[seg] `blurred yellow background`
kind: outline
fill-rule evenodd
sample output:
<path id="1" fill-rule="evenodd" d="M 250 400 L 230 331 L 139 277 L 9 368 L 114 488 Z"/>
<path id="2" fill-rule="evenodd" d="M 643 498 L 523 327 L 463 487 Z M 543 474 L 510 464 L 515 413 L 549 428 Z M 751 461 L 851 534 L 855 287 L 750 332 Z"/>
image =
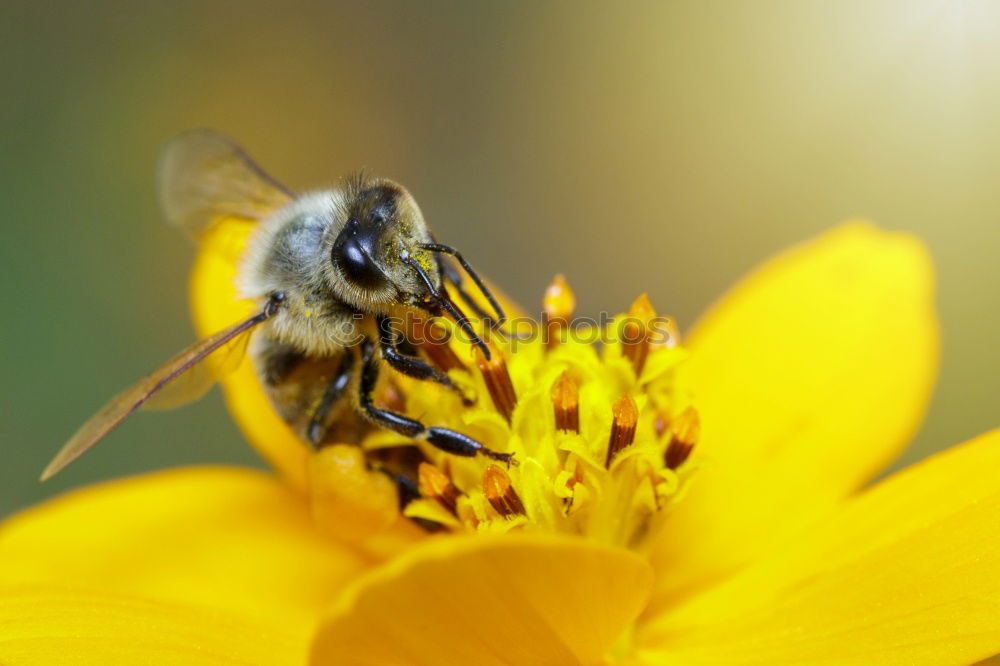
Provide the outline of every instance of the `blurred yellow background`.
<path id="1" fill-rule="evenodd" d="M 1000 3 L 983 0 L 680 2 L 592 6 L 576 3 L 373 2 L 353 4 L 278 2 L 40 2 L 5 0 L 0 7 L 0 193 L 3 203 L 3 417 L 0 421 L 0 514 L 87 481 L 192 462 L 259 464 L 228 419 L 217 394 L 181 411 L 140 415 L 51 483 L 39 486 L 36 475 L 68 435 L 104 400 L 192 340 L 185 289 L 192 247 L 159 216 L 152 182 L 160 144 L 182 129 L 209 125 L 236 136 L 268 170 L 295 190 L 326 185 L 359 167 L 397 179 L 411 189 L 440 238 L 463 249 L 478 267 L 533 310 L 553 273 L 565 272 L 577 292 L 581 315 L 623 309 L 642 290 L 687 328 L 706 305 L 762 258 L 847 218 L 862 216 L 924 237 L 937 263 L 944 339 L 942 375 L 925 427 L 901 465 L 998 425 L 1000 266 Z"/>

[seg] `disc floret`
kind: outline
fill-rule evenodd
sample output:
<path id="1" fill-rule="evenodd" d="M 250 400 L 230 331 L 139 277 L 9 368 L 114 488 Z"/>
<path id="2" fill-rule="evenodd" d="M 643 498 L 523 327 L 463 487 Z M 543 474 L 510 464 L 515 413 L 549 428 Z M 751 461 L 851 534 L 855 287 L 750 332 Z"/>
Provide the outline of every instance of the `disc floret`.
<path id="1" fill-rule="evenodd" d="M 572 534 L 641 550 L 649 535 L 676 500 L 693 467 L 689 459 L 698 437 L 697 411 L 674 387 L 674 369 L 684 356 L 672 320 L 658 316 L 644 294 L 627 311 L 604 326 L 573 322 L 574 294 L 560 275 L 545 294 L 543 319 L 534 336 L 492 336 L 490 360 L 478 352 L 467 368 L 451 370 L 457 382 L 465 382 L 478 399 L 470 406 L 448 393 L 415 386 L 406 391 L 407 412 L 471 435 L 495 451 L 511 453 L 516 464 L 505 465 L 483 458 L 455 458 L 426 447 L 419 471 L 420 496 L 403 509 L 406 516 L 456 532 L 548 531 Z M 471 352 L 455 340 L 451 342 L 460 357 Z"/>

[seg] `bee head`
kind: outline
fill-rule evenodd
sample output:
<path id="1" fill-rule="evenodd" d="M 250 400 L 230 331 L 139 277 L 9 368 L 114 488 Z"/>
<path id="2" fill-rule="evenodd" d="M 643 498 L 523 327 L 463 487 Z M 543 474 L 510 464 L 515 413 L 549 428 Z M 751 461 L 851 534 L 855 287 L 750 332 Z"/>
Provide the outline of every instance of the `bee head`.
<path id="1" fill-rule="evenodd" d="M 334 291 L 359 307 L 380 311 L 394 304 L 419 308 L 433 314 L 448 314 L 489 360 L 490 350 L 474 329 L 468 317 L 453 300 L 443 284 L 437 254 L 451 254 L 458 260 L 493 307 L 497 315 L 494 324 L 502 323 L 505 315 L 485 284 L 455 249 L 433 241 L 415 201 L 403 187 L 386 180 L 368 181 L 359 177 L 349 183 L 342 213 L 344 222 L 332 244 L 330 258 Z"/>
<path id="2" fill-rule="evenodd" d="M 366 181 L 359 179 L 349 184 L 343 214 L 345 220 L 332 244 L 330 258 L 338 291 L 345 291 L 358 306 L 375 307 L 390 304 L 418 305 L 426 302 L 431 296 L 428 285 L 413 271 L 408 262 L 416 260 L 423 266 L 435 289 L 441 284 L 433 255 L 420 247 L 431 239 L 416 202 L 405 189 L 389 181 Z"/>

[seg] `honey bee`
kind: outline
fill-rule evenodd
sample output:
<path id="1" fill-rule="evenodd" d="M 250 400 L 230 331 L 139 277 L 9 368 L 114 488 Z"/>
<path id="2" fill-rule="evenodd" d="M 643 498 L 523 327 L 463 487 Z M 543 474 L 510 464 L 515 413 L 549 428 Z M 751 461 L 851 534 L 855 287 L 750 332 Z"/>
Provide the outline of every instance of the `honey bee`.
<path id="1" fill-rule="evenodd" d="M 41 480 L 51 477 L 97 443 L 141 407 L 159 403 L 176 406 L 200 397 L 217 377 L 219 364 L 205 362 L 248 347 L 255 370 L 274 408 L 302 439 L 317 447 L 333 442 L 356 441 L 374 425 L 460 456 L 481 455 L 510 464 L 511 455 L 493 451 L 471 437 L 451 429 L 430 425 L 376 405 L 373 394 L 384 367 L 461 392 L 445 372 L 421 358 L 394 324 L 394 315 L 404 312 L 449 316 L 488 360 L 491 352 L 450 292 L 448 287 L 491 328 L 502 324 L 506 316 L 492 293 L 458 250 L 435 241 L 412 195 L 392 180 L 361 175 L 350 177 L 338 188 L 296 195 L 266 173 L 230 138 L 210 130 L 192 130 L 177 137 L 162 150 L 158 172 L 158 187 L 166 218 L 197 240 L 219 218 L 234 217 L 257 221 L 238 274 L 239 292 L 259 305 L 254 315 L 194 344 L 119 394 L 79 428 L 45 469 Z M 466 289 L 454 260 L 460 266 L 494 311 L 487 314 Z"/>

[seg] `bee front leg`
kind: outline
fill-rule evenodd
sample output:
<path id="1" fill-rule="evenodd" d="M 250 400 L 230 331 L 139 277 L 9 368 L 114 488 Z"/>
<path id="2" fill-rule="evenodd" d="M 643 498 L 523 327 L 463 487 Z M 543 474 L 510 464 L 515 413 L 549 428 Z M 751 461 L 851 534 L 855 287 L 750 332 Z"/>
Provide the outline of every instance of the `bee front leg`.
<path id="1" fill-rule="evenodd" d="M 439 274 L 442 281 L 450 281 L 461 299 L 480 319 L 491 324 L 493 320 L 492 316 L 484 310 L 465 288 L 463 279 L 460 272 L 451 264 L 447 262 L 443 256 L 439 254 L 436 258 Z"/>
<path id="2" fill-rule="evenodd" d="M 419 421 L 375 405 L 373 397 L 380 370 L 380 364 L 375 355 L 373 344 L 365 341 L 363 349 L 363 365 L 359 395 L 359 407 L 364 416 L 375 424 L 412 439 L 425 441 L 443 451 L 459 456 L 472 457 L 478 454 L 510 465 L 514 462 L 512 454 L 495 452 L 473 438 L 451 429 L 439 427 L 428 427 Z"/>

